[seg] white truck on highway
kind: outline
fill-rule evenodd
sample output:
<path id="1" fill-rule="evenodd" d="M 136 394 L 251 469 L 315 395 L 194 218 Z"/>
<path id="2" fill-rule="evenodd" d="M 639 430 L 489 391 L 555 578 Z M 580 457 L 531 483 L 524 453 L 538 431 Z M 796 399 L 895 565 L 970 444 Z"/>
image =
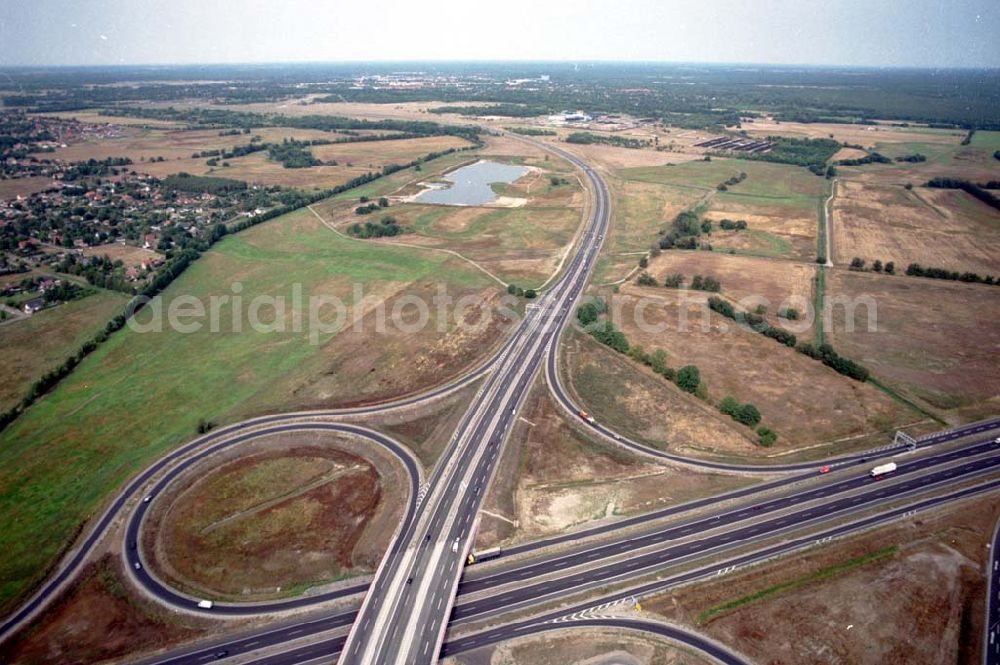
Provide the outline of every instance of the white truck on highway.
<path id="1" fill-rule="evenodd" d="M 896 463 L 892 462 L 880 465 L 879 465 L 870 470 L 870 476 L 874 477 L 878 477 L 894 472 L 897 468 Z"/>
<path id="2" fill-rule="evenodd" d="M 200 609 L 211 609 L 214 605 L 213 601 L 209 600 L 200 600 L 197 605 Z"/>

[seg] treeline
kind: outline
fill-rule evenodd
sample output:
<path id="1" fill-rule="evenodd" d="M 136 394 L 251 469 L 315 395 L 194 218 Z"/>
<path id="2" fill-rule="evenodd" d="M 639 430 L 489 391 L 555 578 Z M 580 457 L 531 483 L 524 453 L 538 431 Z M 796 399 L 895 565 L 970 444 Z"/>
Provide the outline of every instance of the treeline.
<path id="1" fill-rule="evenodd" d="M 971 283 L 979 283 L 991 285 L 996 284 L 1000 284 L 1000 278 L 995 278 L 991 275 L 981 276 L 977 273 L 968 271 L 964 272 L 950 271 L 946 269 L 933 267 L 924 267 L 916 263 L 910 263 L 906 270 L 906 275 Z"/>
<path id="2" fill-rule="evenodd" d="M 747 178 L 746 172 L 741 172 L 739 175 L 731 177 L 725 181 L 717 185 L 716 189 L 719 191 L 727 191 L 730 186 L 734 186 L 740 183 Z"/>
<path id="3" fill-rule="evenodd" d="M 545 129 L 532 127 L 505 127 L 505 130 L 516 134 L 530 136 L 556 136 L 557 132 Z"/>
<path id="4" fill-rule="evenodd" d="M 843 166 L 859 166 L 873 163 L 890 164 L 893 160 L 875 151 L 873 151 L 864 157 L 852 159 L 837 160 L 836 164 Z M 897 161 L 922 161 L 924 160 L 906 159 L 897 158 Z"/>
<path id="5" fill-rule="evenodd" d="M 129 302 L 124 311 L 109 321 L 103 330 L 81 346 L 76 353 L 32 384 L 24 398 L 16 405 L 0 415 L 0 432 L 39 398 L 51 390 L 85 358 L 113 333 L 121 329 L 129 318 L 141 309 L 144 303 L 142 297 L 151 299 L 160 293 L 181 274 L 202 252 L 193 248 L 186 248 L 181 252 L 173 256 L 158 271 L 154 278 Z M 213 227 L 206 248 L 228 234 L 238 232 L 319 201 L 345 192 L 406 168 L 414 167 L 442 156 L 471 148 L 451 149 L 435 152 L 402 165 L 392 164 L 384 166 L 380 172 L 369 172 L 333 188 L 309 194 L 296 193 L 293 202 L 232 224 L 218 224 Z"/>
<path id="6" fill-rule="evenodd" d="M 1000 210 L 1000 199 L 988 191 L 984 187 L 966 180 L 946 177 L 935 177 L 927 182 L 925 186 L 933 188 L 960 189 L 990 206 L 996 209 Z"/>
<path id="7" fill-rule="evenodd" d="M 184 172 L 168 176 L 162 180 L 163 186 L 172 190 L 189 192 L 208 193 L 217 195 L 246 189 L 247 185 L 244 181 L 212 176 L 198 176 Z"/>
<path id="8" fill-rule="evenodd" d="M 440 114 L 456 114 L 466 116 L 493 116 L 516 117 L 533 117 L 550 113 L 550 109 L 546 106 L 534 105 L 524 105 L 512 103 L 500 103 L 493 105 L 460 105 L 442 106 L 428 109 L 429 113 Z"/>
<path id="9" fill-rule="evenodd" d="M 245 129 L 259 127 L 287 127 L 335 132 L 347 130 L 383 130 L 403 132 L 421 136 L 442 135 L 458 136 L 479 144 L 481 129 L 475 126 L 445 125 L 431 121 L 379 120 L 362 120 L 339 116 L 312 115 L 294 116 L 205 108 L 178 109 L 173 107 L 152 108 L 140 107 L 115 107 L 102 110 L 101 114 L 122 117 L 133 117 L 168 120 L 176 122 L 185 122 L 200 126 L 225 127 Z"/>
<path id="10" fill-rule="evenodd" d="M 816 346 L 809 342 L 797 342 L 795 335 L 785 330 L 771 326 L 759 313 L 738 311 L 727 301 L 715 295 L 709 298 L 709 307 L 718 313 L 794 349 L 798 352 L 820 361 L 840 373 L 859 381 L 867 381 L 870 374 L 868 369 L 853 361 L 841 356 L 827 343 Z M 798 318 L 798 311 L 785 309 L 778 314 L 793 320 Z"/>
<path id="11" fill-rule="evenodd" d="M 573 132 L 565 139 L 567 143 L 580 144 L 601 144 L 634 149 L 638 149 L 652 145 L 651 141 L 647 139 L 639 139 L 614 135 L 612 136 L 605 136 L 594 134 L 590 132 Z"/>
<path id="12" fill-rule="evenodd" d="M 898 156 L 894 160 L 898 162 L 903 162 L 916 163 L 925 162 L 927 159 L 925 155 L 918 153 L 914 153 L 914 154 Z"/>
<path id="13" fill-rule="evenodd" d="M 795 335 L 783 329 L 772 326 L 758 313 L 741 311 L 737 312 L 731 303 L 718 296 L 711 296 L 708 302 L 710 309 L 741 324 L 745 325 L 757 332 L 773 339 L 787 346 L 794 348 L 797 342 Z"/>

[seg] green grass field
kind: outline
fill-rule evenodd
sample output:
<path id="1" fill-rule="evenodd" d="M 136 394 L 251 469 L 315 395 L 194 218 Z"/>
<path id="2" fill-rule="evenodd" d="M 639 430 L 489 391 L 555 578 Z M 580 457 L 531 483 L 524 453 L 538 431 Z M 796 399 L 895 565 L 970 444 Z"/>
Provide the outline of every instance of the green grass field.
<path id="1" fill-rule="evenodd" d="M 9 409 L 22 399 L 32 382 L 61 363 L 102 329 L 111 318 L 121 312 L 128 299 L 124 294 L 102 290 L 90 296 L 41 311 L 30 317 L 0 326 L 0 345 L 5 351 L 0 358 L 0 373 L 4 378 L 0 391 L 0 411 Z"/>
<path id="2" fill-rule="evenodd" d="M 738 184 L 729 187 L 729 192 L 761 197 L 778 198 L 821 195 L 824 179 L 814 175 L 805 168 L 775 163 L 734 159 L 713 159 L 709 162 L 695 161 L 672 165 L 623 169 L 619 173 L 622 177 L 632 180 L 706 189 L 712 189 L 726 180 L 743 172 L 747 173 L 747 178 Z"/>
<path id="3" fill-rule="evenodd" d="M 288 398 L 273 387 L 305 366 L 326 369 L 314 359 L 324 351 L 322 344 L 309 344 L 308 333 L 255 333 L 243 322 L 245 333 L 233 331 L 230 307 L 222 307 L 220 331 L 139 333 L 127 328 L 111 337 L 54 390 L 0 434 L 0 547 L 6 554 L 0 562 L 0 612 L 11 610 L 15 601 L 37 584 L 88 518 L 125 480 L 162 453 L 193 437 L 200 417 L 222 424 L 242 416 L 241 405 L 251 400 L 259 406 L 280 403 Z M 484 288 L 489 280 L 472 267 L 444 255 L 342 238 L 322 226 L 308 210 L 301 210 L 221 240 L 163 293 L 166 301 L 187 293 L 205 301 L 212 295 L 233 295 L 232 283 L 241 282 L 245 309 L 254 294 L 291 295 L 292 284 L 301 283 L 305 296 L 322 293 L 343 296 L 350 304 L 352 283 L 363 282 L 366 295 L 392 294 L 417 281 L 445 282 L 457 288 Z"/>

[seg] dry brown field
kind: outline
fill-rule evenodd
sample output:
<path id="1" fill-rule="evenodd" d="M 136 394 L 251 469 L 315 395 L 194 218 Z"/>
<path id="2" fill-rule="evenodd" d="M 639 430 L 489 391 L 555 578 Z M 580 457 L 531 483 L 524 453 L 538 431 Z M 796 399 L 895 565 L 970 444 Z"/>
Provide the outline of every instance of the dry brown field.
<path id="1" fill-rule="evenodd" d="M 967 271 L 996 275 L 1000 273 L 1000 214 L 962 191 L 915 188 L 910 191 L 898 186 L 885 186 L 839 180 L 834 200 L 832 221 L 834 257 L 836 263 L 846 265 L 856 256 L 867 260 L 869 264 L 876 259 L 895 262 L 898 273 L 902 272 L 910 262 L 962 272 Z"/>
<path id="2" fill-rule="evenodd" d="M 18 664 L 53 665 L 95 663 L 151 651 L 201 637 L 221 629 L 202 618 L 169 611 L 159 605 L 129 593 L 119 559 L 108 554 L 84 568 L 76 582 L 68 587 L 41 616 L 5 645 L 5 661 Z"/>
<path id="3" fill-rule="evenodd" d="M 110 244 L 84 248 L 82 252 L 84 256 L 106 256 L 113 261 L 121 260 L 125 266 L 139 266 L 145 261 L 152 261 L 165 258 L 162 254 L 152 250 L 134 246 L 114 243 Z"/>
<path id="4" fill-rule="evenodd" d="M 26 197 L 54 186 L 58 183 L 52 179 L 44 176 L 34 176 L 30 177 L 11 179 L 0 179 L 0 200 L 5 200 L 14 199 L 18 197 Z"/>
<path id="5" fill-rule="evenodd" d="M 818 203 L 808 199 L 796 199 L 791 202 L 780 201 L 772 202 L 763 197 L 745 196 L 724 192 L 713 196 L 703 218 L 715 222 L 711 235 L 704 237 L 704 241 L 721 250 L 732 250 L 736 252 L 809 262 L 815 259 L 817 247 L 818 219 Z M 747 221 L 748 228 L 740 231 L 727 231 L 718 227 L 718 222 L 724 219 Z"/>
<path id="6" fill-rule="evenodd" d="M 903 276 L 890 276 L 837 270 L 829 273 L 827 298 L 868 296 L 876 303 L 877 331 L 868 332 L 870 318 L 867 307 L 857 307 L 854 333 L 844 332 L 846 311 L 844 307 L 834 307 L 832 343 L 843 354 L 862 363 L 893 387 L 902 388 L 941 409 L 974 406 L 967 416 L 986 415 L 1000 406 L 1000 329 L 996 324 L 1000 287 Z"/>
<path id="7" fill-rule="evenodd" d="M 890 663 L 980 663 L 984 616 L 985 568 L 993 528 L 1000 511 L 1000 499 L 989 497 L 968 501 L 864 534 L 760 565 L 706 584 L 695 585 L 643 602 L 643 609 L 691 625 L 750 657 L 755 662 L 791 665 L 805 663 L 875 665 Z M 697 620 L 708 609 L 779 585 L 792 583 L 800 585 L 719 615 L 702 625 Z M 885 557 L 802 585 L 803 577 L 893 547 Z"/>
<path id="8" fill-rule="evenodd" d="M 891 435 L 891 427 L 921 420 L 920 415 L 905 409 L 871 385 L 852 380 L 794 350 L 758 333 L 743 328 L 707 309 L 705 294 L 655 288 L 624 290 L 620 298 L 621 328 L 631 343 L 640 345 L 648 352 L 659 347 L 667 351 L 671 368 L 694 364 L 699 368 L 712 404 L 697 403 L 715 417 L 725 418 L 741 439 L 738 446 L 724 440 L 702 439 L 694 445 L 714 451 L 748 455 L 767 454 L 767 449 L 757 449 L 754 432 L 717 412 L 713 406 L 726 396 L 754 404 L 762 414 L 762 424 L 777 432 L 780 437 L 771 452 L 794 451 L 804 447 L 825 444 L 816 454 L 829 455 L 844 450 L 844 446 L 857 445 Z M 637 323 L 635 308 L 639 295 L 652 299 L 641 314 L 650 329 L 644 331 Z M 680 391 L 663 379 L 659 379 L 669 391 Z M 684 399 L 695 401 L 686 394 L 678 393 Z"/>
<path id="9" fill-rule="evenodd" d="M 503 543 L 520 542 L 582 526 L 593 526 L 594 521 L 609 520 L 732 490 L 753 482 L 744 478 L 707 473 L 697 473 L 651 462 L 624 450 L 588 437 L 582 428 L 573 426 L 554 405 L 543 380 L 538 379 L 508 444 L 495 480 L 488 494 L 477 537 L 477 548 L 488 547 Z"/>
<path id="10" fill-rule="evenodd" d="M 816 269 L 815 264 L 795 263 L 748 256 L 729 255 L 699 251 L 668 251 L 651 260 L 647 271 L 662 285 L 667 275 L 681 273 L 686 277 L 685 285 L 690 286 L 692 277 L 696 274 L 713 276 L 720 280 L 722 287 L 721 295 L 735 302 L 743 302 L 752 308 L 759 302 L 766 305 L 768 318 L 773 318 L 782 306 L 794 307 L 806 315 L 806 303 L 811 304 L 814 298 Z M 665 288 L 659 289 L 641 288 L 631 285 L 623 288 L 623 293 L 642 295 L 654 294 L 676 299 L 676 290 Z M 807 332 L 795 332 L 799 337 L 809 337 L 813 326 L 805 326 L 804 320 L 795 322 L 807 328 Z"/>
<path id="11" fill-rule="evenodd" d="M 837 151 L 831 158 L 834 162 L 842 160 L 845 160 L 862 158 L 868 155 L 867 151 L 855 148 L 844 147 Z"/>
<path id="12" fill-rule="evenodd" d="M 907 128 L 892 127 L 887 125 L 861 125 L 855 124 L 776 122 L 771 119 L 755 119 L 743 123 L 742 129 L 753 135 L 767 136 L 774 135 L 787 136 L 795 138 L 833 138 L 838 141 L 853 144 L 861 145 L 867 148 L 874 147 L 876 143 L 896 143 L 919 142 L 957 145 L 965 134 L 965 130 L 939 130 L 913 127 Z"/>

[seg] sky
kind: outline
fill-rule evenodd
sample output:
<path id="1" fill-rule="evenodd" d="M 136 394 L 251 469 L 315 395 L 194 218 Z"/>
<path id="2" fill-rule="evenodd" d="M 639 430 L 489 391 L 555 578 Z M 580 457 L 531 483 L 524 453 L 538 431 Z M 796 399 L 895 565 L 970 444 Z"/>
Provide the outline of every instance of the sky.
<path id="1" fill-rule="evenodd" d="M 0 65 L 109 65 L 408 60 L 586 60 L 942 67 L 1000 67 L 1000 0 L 577 0 L 573 3 L 553 0 L 353 0 L 0 0 Z"/>

